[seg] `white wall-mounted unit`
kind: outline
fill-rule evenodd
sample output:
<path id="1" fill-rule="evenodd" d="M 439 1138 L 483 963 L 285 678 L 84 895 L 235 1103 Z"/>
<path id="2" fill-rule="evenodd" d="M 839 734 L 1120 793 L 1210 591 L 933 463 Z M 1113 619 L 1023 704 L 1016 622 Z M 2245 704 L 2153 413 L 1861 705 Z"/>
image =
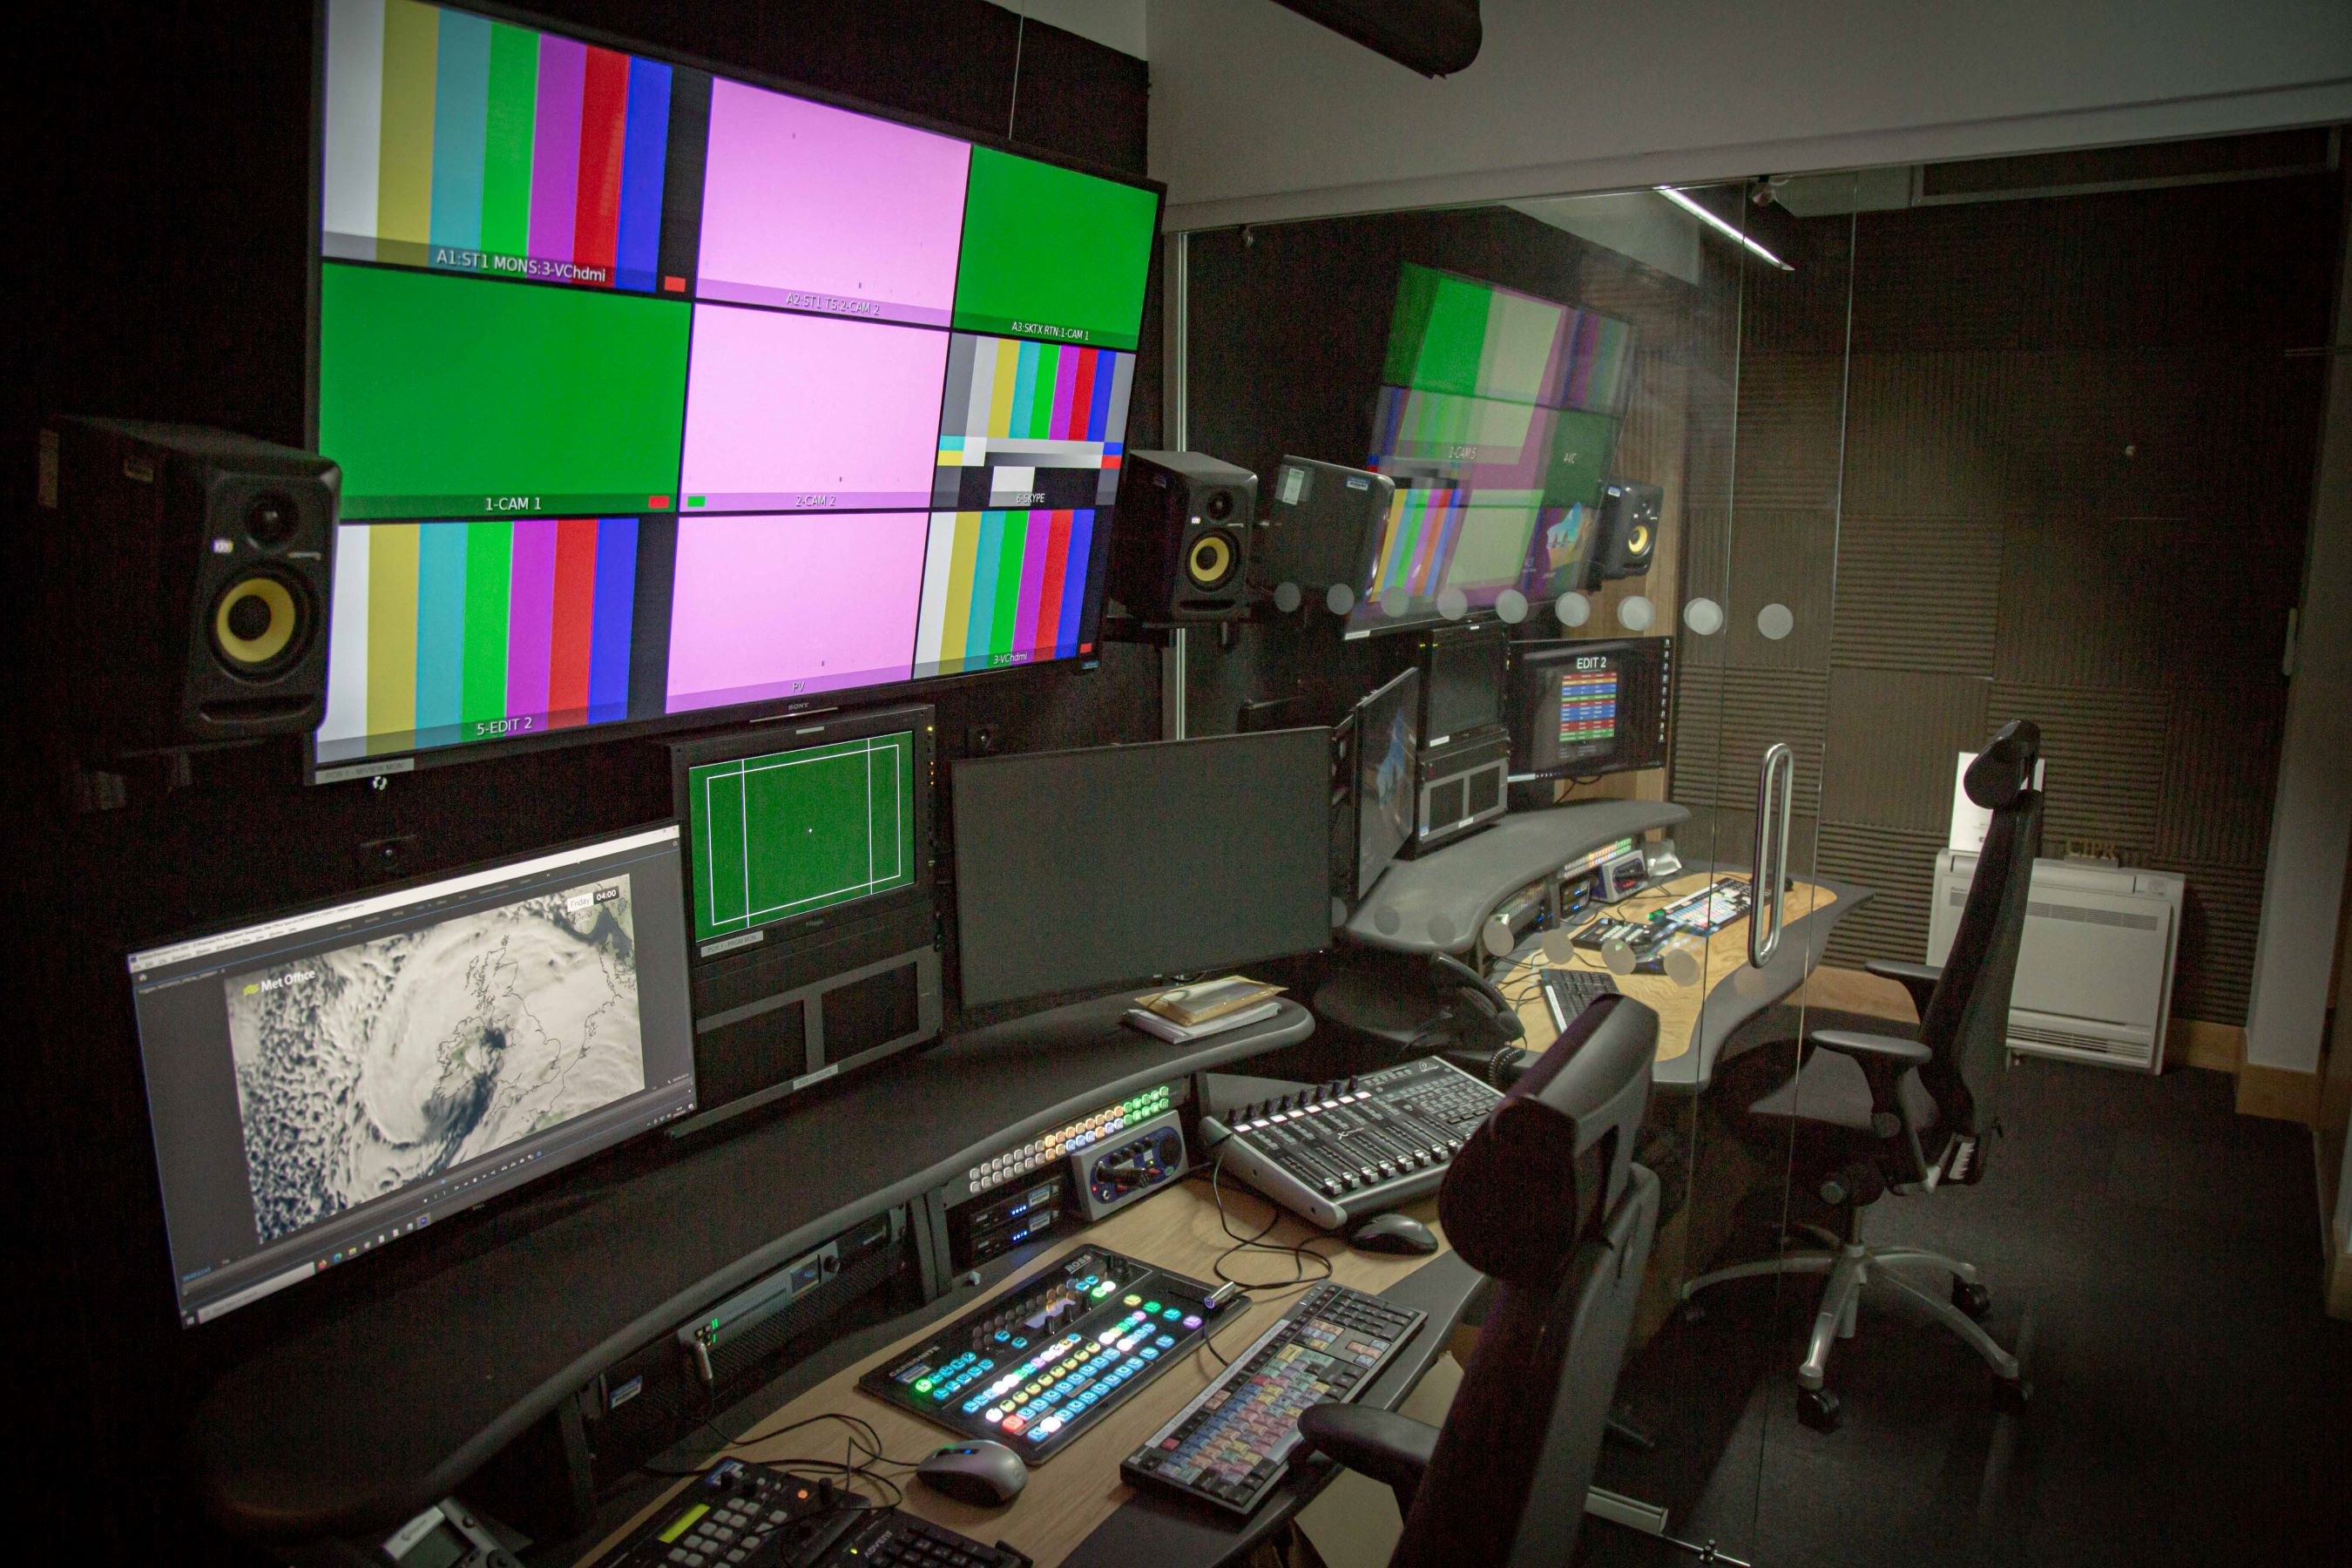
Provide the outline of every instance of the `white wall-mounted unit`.
<path id="1" fill-rule="evenodd" d="M 2045 858 L 2036 860 L 2011 1001 L 2007 1043 L 2020 1052 L 2151 1072 L 2160 1072 L 2186 883 L 2179 874 L 2096 867 Z M 1937 858 L 1927 963 L 1942 964 L 1957 932 L 1978 858 L 1973 853 L 1944 849 Z"/>

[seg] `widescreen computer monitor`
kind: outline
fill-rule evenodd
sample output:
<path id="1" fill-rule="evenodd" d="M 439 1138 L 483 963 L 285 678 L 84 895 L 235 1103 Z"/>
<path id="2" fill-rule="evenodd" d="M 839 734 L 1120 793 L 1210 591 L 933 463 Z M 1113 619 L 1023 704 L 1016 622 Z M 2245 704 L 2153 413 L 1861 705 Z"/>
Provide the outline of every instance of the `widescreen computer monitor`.
<path id="1" fill-rule="evenodd" d="M 677 828 L 664 824 L 143 950 L 128 958 L 178 1303 L 184 1326 L 212 1320 L 691 1110 L 695 1107 Z"/>
<path id="2" fill-rule="evenodd" d="M 1666 756 L 1673 638 L 1532 640 L 1512 644 L 1510 777 L 1514 782 L 1594 775 L 1662 765 Z"/>
<path id="3" fill-rule="evenodd" d="M 1422 676 L 1418 669 L 1407 669 L 1357 703 L 1355 712 L 1357 769 L 1354 791 L 1356 834 L 1353 898 L 1362 900 L 1414 832 Z"/>
<path id="4" fill-rule="evenodd" d="M 1330 925 L 1328 856 L 1330 731 L 1305 728 L 1252 734 L 963 761 L 950 773 L 961 1003 L 968 1008 L 1233 966 L 1317 950 L 1328 944 Z"/>
<path id="5" fill-rule="evenodd" d="M 1397 481 L 1390 513 L 1359 564 L 1360 600 L 1345 630 L 1350 638 L 1419 626 L 1490 609 L 1506 591 L 1539 592 L 1556 570 L 1553 557 L 1590 542 L 1584 521 L 1608 477 L 1633 366 L 1631 328 L 1612 318 L 1409 262 L 1402 270 L 1374 417 L 1370 467 Z"/>
<path id="6" fill-rule="evenodd" d="M 312 777 L 326 780 L 568 738 L 598 727 L 679 728 L 735 710 L 795 710 L 907 683 L 1051 660 L 1093 661 L 1160 189 L 564 35 L 415 0 L 326 0 L 311 435 L 343 470 L 325 717 L 312 742 Z"/>

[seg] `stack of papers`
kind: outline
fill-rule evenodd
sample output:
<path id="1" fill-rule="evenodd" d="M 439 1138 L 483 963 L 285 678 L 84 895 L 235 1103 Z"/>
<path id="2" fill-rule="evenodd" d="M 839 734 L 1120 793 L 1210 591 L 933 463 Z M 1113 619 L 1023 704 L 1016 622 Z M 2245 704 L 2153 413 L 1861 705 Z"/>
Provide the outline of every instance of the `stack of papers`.
<path id="1" fill-rule="evenodd" d="M 1278 1001 L 1270 999 L 1232 1010 L 1193 1025 L 1181 1024 L 1142 1006 L 1129 1009 L 1125 1016 L 1129 1024 L 1171 1043 L 1184 1044 L 1274 1017 L 1279 1008 Z"/>

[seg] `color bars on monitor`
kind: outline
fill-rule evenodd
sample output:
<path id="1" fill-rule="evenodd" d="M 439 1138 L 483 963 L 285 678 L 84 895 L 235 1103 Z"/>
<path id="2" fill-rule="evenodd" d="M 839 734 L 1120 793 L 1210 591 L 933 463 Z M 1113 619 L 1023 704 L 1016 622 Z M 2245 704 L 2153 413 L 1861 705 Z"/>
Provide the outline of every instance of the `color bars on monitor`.
<path id="1" fill-rule="evenodd" d="M 414 734 L 422 744 L 488 722 L 514 734 L 615 720 L 626 714 L 638 521 L 623 518 L 382 525 L 344 529 L 339 547 L 331 654 L 333 699 L 320 736 Z"/>
<path id="2" fill-rule="evenodd" d="M 327 256 L 650 291 L 657 267 L 673 74 L 671 66 L 409 0 L 368 0 L 337 13 L 329 45 L 328 91 L 335 102 L 374 109 L 330 117 L 326 142 L 322 250 Z"/>
<path id="3" fill-rule="evenodd" d="M 933 514 L 929 536 L 914 674 L 950 674 L 1089 651 L 1079 640 L 1084 590 L 1096 523 L 1095 510 L 986 510 Z"/>

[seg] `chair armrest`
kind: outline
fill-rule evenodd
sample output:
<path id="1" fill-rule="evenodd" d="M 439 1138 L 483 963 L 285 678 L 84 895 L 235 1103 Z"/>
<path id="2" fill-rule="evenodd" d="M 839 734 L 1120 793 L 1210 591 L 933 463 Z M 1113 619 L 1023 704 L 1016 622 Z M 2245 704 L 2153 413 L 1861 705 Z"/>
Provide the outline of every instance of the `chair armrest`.
<path id="1" fill-rule="evenodd" d="M 1942 973 L 1942 966 L 1878 959 L 1865 960 L 1864 972 L 1882 977 L 1895 980 L 1905 986 L 1913 1000 L 1916 1013 L 1923 1020 L 1933 990 Z"/>
<path id="2" fill-rule="evenodd" d="M 1394 1413 L 1339 1403 L 1326 1403 L 1308 1407 L 1298 1415 L 1297 1426 L 1305 1446 L 1326 1454 L 1350 1469 L 1389 1486 L 1396 1498 L 1401 1514 L 1409 1513 L 1415 1492 L 1433 1454 L 1439 1429 Z"/>
<path id="3" fill-rule="evenodd" d="M 1809 1043 L 1856 1059 L 1868 1068 L 1874 1058 L 1898 1068 L 1924 1067 L 1933 1060 L 1932 1051 L 1922 1042 L 1877 1034 L 1835 1029 L 1810 1031 L 1805 1037 Z"/>

